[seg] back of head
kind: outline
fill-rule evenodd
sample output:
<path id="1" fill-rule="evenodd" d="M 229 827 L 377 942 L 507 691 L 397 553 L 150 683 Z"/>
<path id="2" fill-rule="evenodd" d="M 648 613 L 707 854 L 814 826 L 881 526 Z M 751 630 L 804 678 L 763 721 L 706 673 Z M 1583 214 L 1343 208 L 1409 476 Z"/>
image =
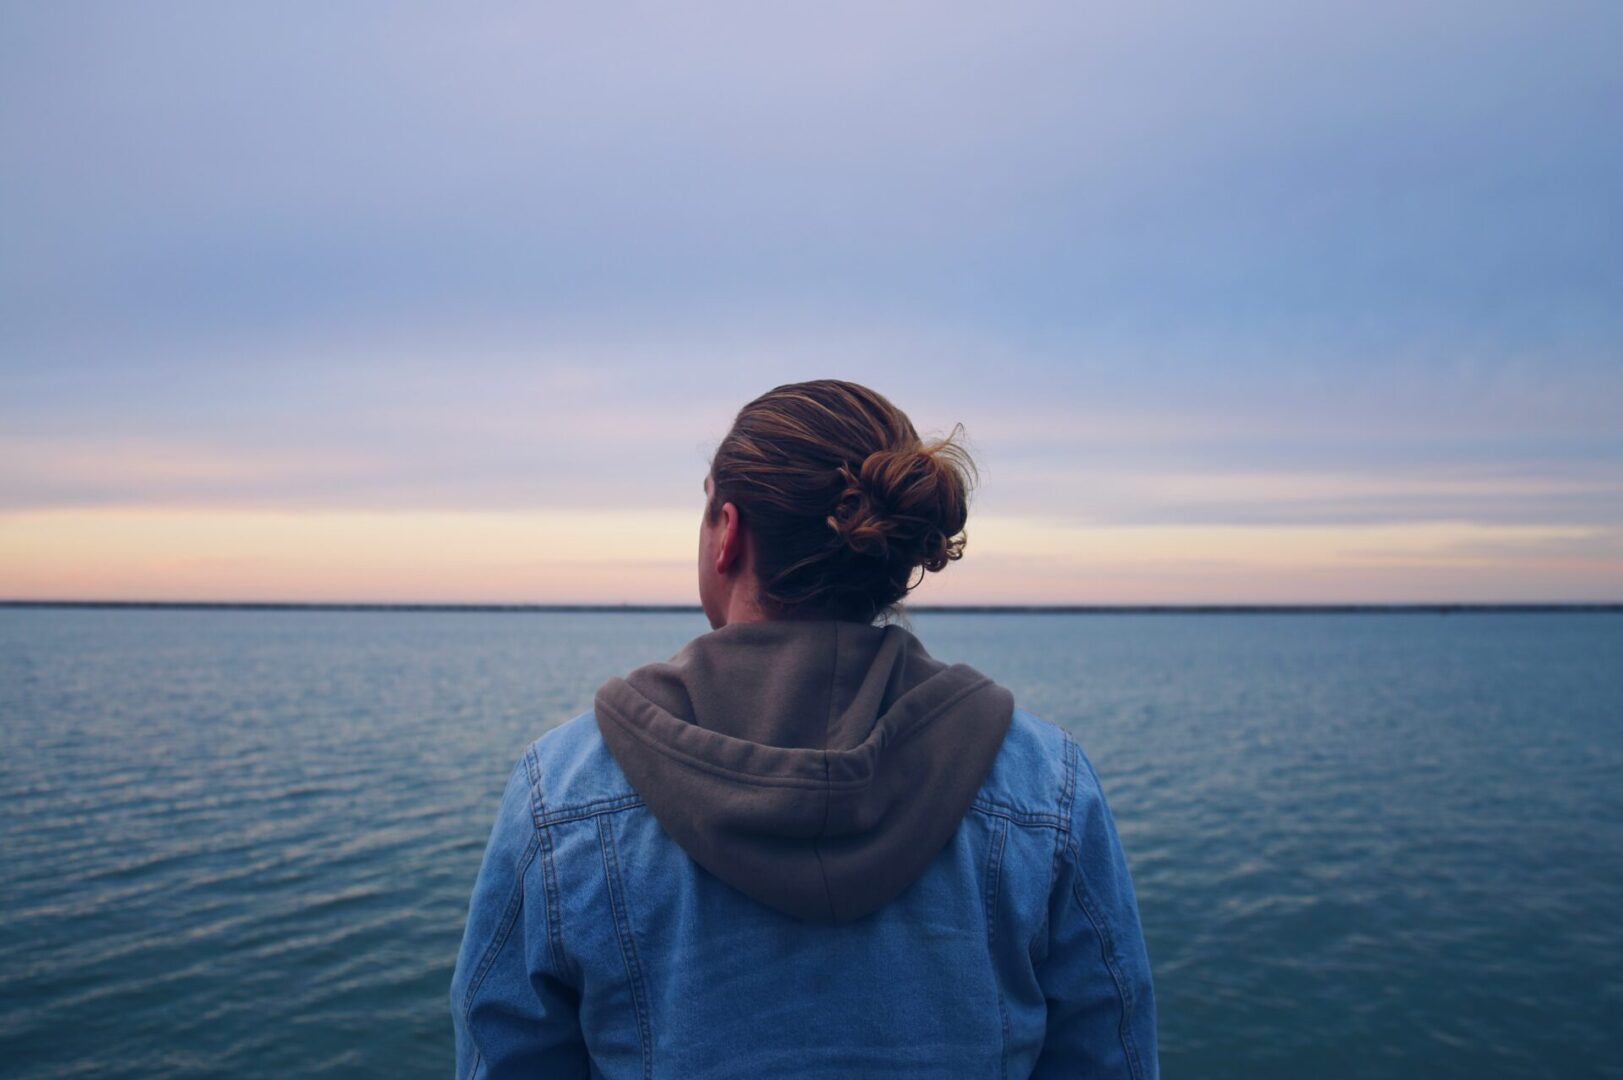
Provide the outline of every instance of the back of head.
<path id="1" fill-rule="evenodd" d="M 714 522 L 724 502 L 734 502 L 751 537 L 763 611 L 771 618 L 830 618 L 868 622 L 892 610 L 918 582 L 911 581 L 916 568 L 935 573 L 962 556 L 974 463 L 956 441 L 961 426 L 945 438 L 923 441 L 906 415 L 876 391 L 842 380 L 817 380 L 776 387 L 744 406 L 711 460 L 712 493 L 706 516 Z"/>

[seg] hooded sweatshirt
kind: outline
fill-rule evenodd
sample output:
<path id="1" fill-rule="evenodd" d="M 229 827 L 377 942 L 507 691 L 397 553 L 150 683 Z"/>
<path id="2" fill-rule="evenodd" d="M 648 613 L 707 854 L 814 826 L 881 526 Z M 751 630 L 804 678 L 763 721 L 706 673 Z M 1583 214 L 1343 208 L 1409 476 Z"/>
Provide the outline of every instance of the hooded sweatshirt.
<path id="1" fill-rule="evenodd" d="M 1012 693 L 966 664 L 947 664 L 933 658 L 906 628 L 830 620 L 772 620 L 729 624 L 692 640 L 671 658 L 608 680 L 596 693 L 595 709 L 604 743 L 660 825 L 701 867 L 764 904 L 806 920 L 849 922 L 875 911 L 916 881 L 951 839 L 996 759 L 1015 707 Z"/>

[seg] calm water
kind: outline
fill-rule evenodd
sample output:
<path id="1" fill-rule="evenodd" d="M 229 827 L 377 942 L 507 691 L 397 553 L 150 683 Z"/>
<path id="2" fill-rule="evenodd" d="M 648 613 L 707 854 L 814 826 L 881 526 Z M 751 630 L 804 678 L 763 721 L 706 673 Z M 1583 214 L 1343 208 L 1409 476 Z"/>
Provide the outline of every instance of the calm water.
<path id="1" fill-rule="evenodd" d="M 1011 687 L 1025 706 L 1075 732 L 1102 773 L 1135 874 L 1160 997 L 1163 1064 L 1169 1077 L 1623 1076 L 1623 615 L 918 616 L 914 629 L 938 658 L 971 662 Z M 474 873 L 507 770 L 530 738 L 585 709 L 603 677 L 670 654 L 705 627 L 700 616 L 0 610 L 0 1071 L 8 1075 L 448 1075 L 452 1066 L 447 989 Z"/>

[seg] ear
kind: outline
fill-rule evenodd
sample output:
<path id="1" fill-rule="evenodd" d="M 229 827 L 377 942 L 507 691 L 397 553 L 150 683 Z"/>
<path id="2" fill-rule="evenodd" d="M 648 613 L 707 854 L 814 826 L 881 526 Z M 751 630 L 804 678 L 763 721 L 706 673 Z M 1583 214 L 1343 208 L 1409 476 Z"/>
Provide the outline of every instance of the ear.
<path id="1" fill-rule="evenodd" d="M 742 560 L 745 539 L 741 520 L 737 507 L 731 502 L 725 502 L 721 509 L 721 536 L 716 557 L 716 569 L 719 574 L 727 574 Z"/>

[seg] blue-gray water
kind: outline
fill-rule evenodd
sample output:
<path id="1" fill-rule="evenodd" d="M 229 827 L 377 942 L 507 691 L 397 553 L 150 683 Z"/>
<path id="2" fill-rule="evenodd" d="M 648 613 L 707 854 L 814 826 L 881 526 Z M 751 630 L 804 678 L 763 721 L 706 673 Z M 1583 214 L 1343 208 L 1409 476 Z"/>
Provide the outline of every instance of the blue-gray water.
<path id="1" fill-rule="evenodd" d="M 1075 732 L 1097 765 L 1119 820 L 1137 885 L 1161 1004 L 1162 1061 L 1168 1077 L 1623 1076 L 1623 616 L 1612 614 L 1517 615 L 917 616 L 914 629 L 938 658 L 971 662 L 1011 687 L 1025 706 Z M 474 873 L 507 770 L 530 738 L 586 708 L 603 677 L 669 654 L 706 627 L 698 615 L 38 610 L 0 610 L 0 1070 L 7 1075 L 446 1075 L 452 1068 L 447 986 Z"/>

